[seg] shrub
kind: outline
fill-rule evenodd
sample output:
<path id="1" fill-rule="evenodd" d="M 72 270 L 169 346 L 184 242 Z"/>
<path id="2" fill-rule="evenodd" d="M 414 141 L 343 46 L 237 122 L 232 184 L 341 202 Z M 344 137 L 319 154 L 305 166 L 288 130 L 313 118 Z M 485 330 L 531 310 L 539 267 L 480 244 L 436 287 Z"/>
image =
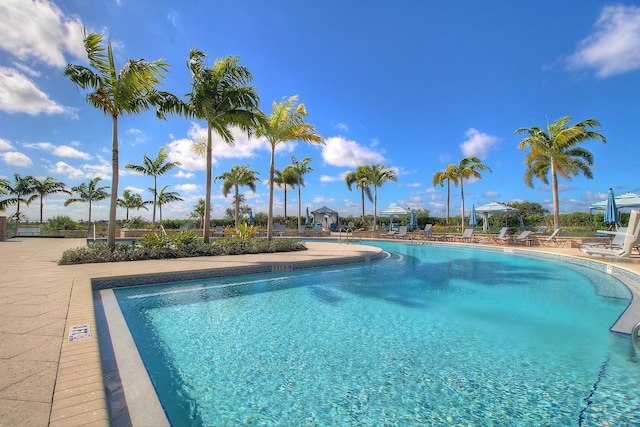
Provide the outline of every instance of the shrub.
<path id="1" fill-rule="evenodd" d="M 49 219 L 47 223 L 41 225 L 40 229 L 42 233 L 50 235 L 54 234 L 58 231 L 63 230 L 74 230 L 83 228 L 81 225 L 74 221 L 68 216 L 61 216 L 59 215 Z"/>

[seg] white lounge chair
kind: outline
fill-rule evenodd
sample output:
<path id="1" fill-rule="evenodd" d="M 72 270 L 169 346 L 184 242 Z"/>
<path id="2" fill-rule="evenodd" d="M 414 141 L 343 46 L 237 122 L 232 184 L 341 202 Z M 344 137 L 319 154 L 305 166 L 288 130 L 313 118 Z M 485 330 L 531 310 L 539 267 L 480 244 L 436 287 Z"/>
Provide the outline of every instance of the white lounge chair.
<path id="1" fill-rule="evenodd" d="M 548 228 L 547 226 L 540 226 L 533 234 L 539 235 L 541 234 L 545 234 Z"/>
<path id="2" fill-rule="evenodd" d="M 380 237 L 393 237 L 396 233 L 396 231 L 392 229 L 386 233 L 380 234 Z"/>
<path id="3" fill-rule="evenodd" d="M 433 234 L 433 228 L 432 224 L 426 224 L 424 229 L 419 236 L 422 238 L 431 239 Z"/>
<path id="4" fill-rule="evenodd" d="M 408 227 L 406 226 L 400 226 L 398 232 L 392 236 L 395 238 L 405 238 L 407 237 L 407 233 Z"/>
<path id="5" fill-rule="evenodd" d="M 508 236 L 507 235 L 509 228 L 507 227 L 503 227 L 500 231 L 498 236 L 494 238 L 494 242 L 508 242 L 511 238 L 512 237 Z"/>
<path id="6" fill-rule="evenodd" d="M 459 238 L 458 236 L 458 240 L 464 242 L 471 242 L 475 241 L 475 239 L 473 235 L 474 233 L 474 229 L 472 228 L 467 228 Z"/>
<path id="7" fill-rule="evenodd" d="M 543 246 L 550 246 L 552 245 L 556 247 L 564 246 L 566 242 L 563 240 L 558 240 L 557 237 L 560 232 L 561 228 L 558 228 L 554 230 L 554 231 L 547 239 L 541 240 L 540 239 L 540 244 Z"/>
<path id="8" fill-rule="evenodd" d="M 632 210 L 630 215 L 629 224 L 624 235 L 625 239 L 621 249 L 615 248 L 610 249 L 585 245 L 581 246 L 579 250 L 590 255 L 599 255 L 605 257 L 613 257 L 618 258 L 629 257 L 634 249 L 640 242 L 640 211 L 636 210 Z M 598 233 L 613 234 L 618 234 L 614 232 L 600 231 L 599 229 Z"/>
<path id="9" fill-rule="evenodd" d="M 212 236 L 221 237 L 223 236 L 223 232 L 224 228 L 223 226 L 216 226 L 215 231 L 212 232 Z"/>
<path id="10" fill-rule="evenodd" d="M 525 244 L 529 245 L 534 241 L 528 236 L 533 232 L 529 231 L 523 231 L 522 233 L 513 239 L 513 242 L 519 244 Z"/>

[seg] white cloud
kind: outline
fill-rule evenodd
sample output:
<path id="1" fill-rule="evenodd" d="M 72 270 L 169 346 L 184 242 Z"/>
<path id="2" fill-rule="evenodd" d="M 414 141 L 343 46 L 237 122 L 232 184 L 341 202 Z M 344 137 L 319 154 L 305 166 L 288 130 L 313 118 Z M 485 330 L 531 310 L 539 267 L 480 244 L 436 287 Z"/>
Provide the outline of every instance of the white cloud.
<path id="1" fill-rule="evenodd" d="M 334 125 L 333 128 L 339 131 L 349 132 L 349 128 L 347 124 L 343 123 L 338 123 Z"/>
<path id="2" fill-rule="evenodd" d="M 325 140 L 325 145 L 322 149 L 322 155 L 324 160 L 327 164 L 335 166 L 350 167 L 354 168 L 361 165 L 384 163 L 385 159 L 381 154 L 366 147 L 360 146 L 357 142 L 340 137 L 331 137 Z"/>
<path id="3" fill-rule="evenodd" d="M 491 150 L 498 142 L 498 138 L 481 132 L 471 127 L 466 133 L 467 138 L 461 145 L 462 152 L 465 157 L 475 156 L 481 159 L 485 158 L 489 150 Z"/>
<path id="4" fill-rule="evenodd" d="M 13 149 L 13 147 L 10 142 L 10 141 L 0 138 L 0 151 L 4 151 Z"/>
<path id="5" fill-rule="evenodd" d="M 500 193 L 499 193 L 495 191 L 485 191 L 487 192 L 483 192 L 482 195 L 483 197 L 490 198 L 494 200 L 500 197 Z"/>
<path id="6" fill-rule="evenodd" d="M 25 113 L 31 115 L 36 115 L 41 113 L 50 114 L 59 114 L 63 113 L 74 115 L 76 110 L 61 105 L 49 99 L 48 95 L 38 89 L 36 85 L 23 74 L 13 69 L 5 67 L 0 67 L 0 110 L 10 113 Z"/>
<path id="7" fill-rule="evenodd" d="M 0 157 L 4 162 L 12 166 L 18 166 L 23 167 L 30 166 L 33 164 L 30 158 L 24 154 L 19 152 L 13 151 L 3 153 Z"/>
<path id="8" fill-rule="evenodd" d="M 201 186 L 196 184 L 180 184 L 175 186 L 175 188 L 177 191 L 189 193 L 195 193 L 199 191 L 201 191 Z"/>
<path id="9" fill-rule="evenodd" d="M 319 196 L 320 197 L 315 197 L 312 202 L 318 205 L 328 205 L 334 203 L 336 199 L 334 198 L 327 198 Z"/>
<path id="10" fill-rule="evenodd" d="M 64 54 L 69 53 L 76 58 L 85 58 L 82 36 L 83 24 L 77 17 L 65 17 L 63 13 L 53 2 L 46 0 L 25 1 L 21 0 L 3 0 L 0 4 L 0 48 L 6 51 L 23 61 L 35 59 L 51 66 L 62 68 L 67 64 Z"/>
<path id="11" fill-rule="evenodd" d="M 640 7 L 632 5 L 627 6 L 618 4 L 604 7 L 595 25 L 595 32 L 580 42 L 577 51 L 568 58 L 567 62 L 570 69 L 583 68 L 591 68 L 596 70 L 596 74 L 600 77 L 605 77 L 626 72 L 640 68 Z"/>
<path id="12" fill-rule="evenodd" d="M 74 167 L 62 161 L 58 161 L 54 166 L 51 171 L 57 174 L 61 174 L 69 178 L 76 179 L 85 177 L 85 173 L 80 169 Z"/>
<path id="13" fill-rule="evenodd" d="M 25 147 L 32 148 L 40 149 L 51 153 L 56 156 L 60 157 L 71 158 L 78 158 L 87 160 L 91 159 L 91 156 L 72 147 L 64 145 L 59 146 L 55 146 L 54 144 L 46 142 L 42 142 L 38 143 L 28 143 L 24 144 Z"/>
<path id="14" fill-rule="evenodd" d="M 246 134 L 237 128 L 231 128 L 231 132 L 234 137 L 235 145 L 231 146 L 225 143 L 217 134 L 213 133 L 212 138 L 212 163 L 214 166 L 218 164 L 218 159 L 233 159 L 250 158 L 256 156 L 255 152 L 261 150 L 270 150 L 270 146 L 265 139 L 248 138 Z M 170 161 L 178 161 L 182 164 L 181 168 L 185 170 L 202 170 L 206 169 L 206 163 L 205 158 L 194 153 L 192 147 L 195 141 L 206 141 L 207 135 L 207 130 L 196 123 L 193 123 L 187 134 L 187 138 L 184 138 L 172 141 L 168 144 L 168 155 Z M 284 144 L 283 149 L 290 151 L 291 144 Z"/>
<path id="15" fill-rule="evenodd" d="M 195 177 L 195 175 L 194 173 L 186 172 L 179 170 L 178 172 L 173 175 L 173 177 L 177 178 L 181 178 L 190 179 Z"/>
<path id="16" fill-rule="evenodd" d="M 344 181 L 345 177 L 348 172 L 342 172 L 337 176 L 321 175 L 320 180 L 320 182 L 324 183 L 335 182 Z"/>

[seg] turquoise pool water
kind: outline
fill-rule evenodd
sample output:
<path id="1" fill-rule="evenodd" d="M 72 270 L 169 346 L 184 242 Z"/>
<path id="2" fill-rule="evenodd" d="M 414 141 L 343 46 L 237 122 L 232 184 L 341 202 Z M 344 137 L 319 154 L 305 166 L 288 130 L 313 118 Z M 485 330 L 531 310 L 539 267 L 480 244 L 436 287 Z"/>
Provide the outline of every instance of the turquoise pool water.
<path id="1" fill-rule="evenodd" d="M 116 296 L 157 392 L 173 425 L 438 425 L 563 426 L 640 425 L 640 357 L 628 338 L 608 331 L 629 302 L 630 293 L 616 278 L 585 268 L 562 263 L 493 252 L 437 246 L 422 246 L 381 242 L 380 246 L 392 253 L 389 259 L 364 265 L 222 279 L 116 290 Z"/>

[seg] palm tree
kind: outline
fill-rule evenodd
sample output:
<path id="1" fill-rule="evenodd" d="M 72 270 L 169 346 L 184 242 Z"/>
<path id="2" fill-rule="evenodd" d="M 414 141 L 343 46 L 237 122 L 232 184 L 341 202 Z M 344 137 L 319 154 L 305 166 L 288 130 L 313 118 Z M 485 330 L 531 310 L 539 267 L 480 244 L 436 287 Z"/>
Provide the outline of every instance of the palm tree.
<path id="1" fill-rule="evenodd" d="M 87 183 L 81 183 L 80 185 L 72 187 L 71 191 L 79 196 L 79 197 L 67 199 L 64 204 L 64 206 L 68 206 L 70 204 L 78 202 L 88 203 L 89 208 L 88 219 L 88 225 L 91 226 L 92 204 L 94 202 L 103 200 L 109 197 L 109 193 L 105 190 L 109 188 L 109 186 L 97 187 L 98 183 L 103 179 L 99 177 L 97 177 Z"/>
<path id="2" fill-rule="evenodd" d="M 298 230 L 302 224 L 301 219 L 301 187 L 305 186 L 303 177 L 314 170 L 308 165 L 312 160 L 311 158 L 307 157 L 300 161 L 294 156 L 291 157 L 292 165 L 292 171 L 296 179 L 296 183 L 298 190 Z"/>
<path id="3" fill-rule="evenodd" d="M 143 156 L 143 164 L 141 165 L 126 164 L 124 168 L 153 177 L 154 185 L 152 189 L 150 189 L 153 195 L 152 229 L 155 229 L 156 219 L 156 205 L 158 204 L 157 199 L 158 192 L 157 191 L 157 177 L 168 172 L 181 164 L 180 162 L 168 162 L 167 160 L 168 156 L 166 147 L 161 147 L 156 158 L 154 159 L 149 158 L 145 153 Z"/>
<path id="4" fill-rule="evenodd" d="M 14 184 L 12 185 L 8 180 L 4 179 L 0 184 L 1 192 L 10 196 L 10 197 L 0 201 L 0 211 L 4 211 L 7 207 L 16 206 L 16 213 L 11 216 L 15 219 L 17 224 L 19 224 L 21 217 L 20 208 L 22 203 L 28 206 L 34 200 L 39 196 L 35 192 L 35 179 L 31 176 L 21 177 L 20 174 L 14 173 Z"/>
<path id="5" fill-rule="evenodd" d="M 212 132 L 215 131 L 229 146 L 235 143 L 229 126 L 235 125 L 248 133 L 255 127 L 258 114 L 259 97 L 254 86 L 247 86 L 254 78 L 247 68 L 239 65 L 239 58 L 234 56 L 228 56 L 222 59 L 216 60 L 211 68 L 207 68 L 204 63 L 205 54 L 192 48 L 187 65 L 193 78 L 191 94 L 186 95 L 188 99 L 181 112 L 185 117 L 198 119 L 207 121 L 207 135 L 206 144 L 196 143 L 193 150 L 204 155 L 206 159 L 206 175 L 203 235 L 204 243 L 209 242 L 211 199 L 212 157 Z"/>
<path id="6" fill-rule="evenodd" d="M 190 214 L 190 218 L 197 219 L 200 221 L 200 227 L 202 228 L 204 227 L 205 207 L 205 201 L 203 198 L 199 198 L 196 204 L 194 205 L 193 210 Z"/>
<path id="7" fill-rule="evenodd" d="M 481 178 L 481 175 L 479 171 L 487 171 L 492 172 L 490 167 L 482 163 L 478 157 L 474 156 L 469 156 L 471 157 L 464 158 L 460 161 L 459 165 L 455 166 L 455 178 L 451 180 L 454 182 L 459 182 L 461 193 L 461 228 L 464 233 L 465 226 L 465 216 L 464 193 L 464 180 L 471 178 Z"/>
<path id="8" fill-rule="evenodd" d="M 129 189 L 125 189 L 123 193 L 123 197 L 118 199 L 118 206 L 126 208 L 126 221 L 130 220 L 129 219 L 129 210 L 134 209 L 138 210 L 140 209 L 144 209 L 148 211 L 148 208 L 144 205 L 153 203 L 153 201 L 143 201 L 141 194 L 131 192 Z"/>
<path id="9" fill-rule="evenodd" d="M 249 169 L 249 164 L 245 164 L 240 166 L 233 166 L 230 171 L 226 172 L 215 178 L 215 181 L 223 180 L 222 191 L 224 196 L 227 196 L 233 187 L 234 192 L 235 220 L 235 226 L 237 229 L 239 222 L 239 211 L 240 201 L 239 186 L 248 186 L 252 191 L 256 190 L 256 182 L 261 181 L 256 177 L 259 173 L 256 171 Z"/>
<path id="10" fill-rule="evenodd" d="M 279 187 L 283 188 L 284 200 L 284 219 L 286 223 L 287 217 L 287 187 L 294 188 L 297 182 L 297 180 L 295 176 L 291 165 L 287 165 L 281 172 L 279 169 L 275 169 L 274 174 L 274 183 Z"/>
<path id="11" fill-rule="evenodd" d="M 156 106 L 157 117 L 163 118 L 166 104 L 175 104 L 178 100 L 172 95 L 165 92 L 159 92 L 155 89 L 160 83 L 169 65 L 160 59 L 150 62 L 141 59 L 137 60 L 129 60 L 121 69 L 117 71 L 110 39 L 107 43 L 106 54 L 104 49 L 101 45 L 103 39 L 102 35 L 94 33 L 87 35 L 85 30 L 84 35 L 84 46 L 87 53 L 90 68 L 84 66 L 70 64 L 66 66 L 65 74 L 70 80 L 81 88 L 91 91 L 86 95 L 87 102 L 96 108 L 101 110 L 112 118 L 112 173 L 111 198 L 108 231 L 108 246 L 115 247 L 116 214 L 118 194 L 119 174 L 118 117 L 124 114 L 137 114 Z"/>
<path id="12" fill-rule="evenodd" d="M 530 146 L 531 151 L 525 156 L 525 163 L 527 167 L 524 178 L 525 184 L 533 188 L 532 180 L 535 176 L 548 186 L 548 177 L 550 173 L 554 208 L 554 227 L 559 229 L 559 216 L 558 175 L 571 181 L 571 177 L 582 173 L 588 180 L 593 178 L 590 166 L 593 166 L 593 154 L 585 148 L 577 147 L 577 144 L 593 139 L 599 140 L 606 144 L 606 138 L 599 133 L 587 129 L 600 126 L 599 122 L 592 118 L 579 122 L 572 126 L 567 126 L 572 118 L 565 116 L 548 125 L 546 131 L 537 127 L 516 129 L 515 134 L 526 134 L 530 135 L 519 142 L 518 149 L 523 150 Z"/>
<path id="13" fill-rule="evenodd" d="M 435 173 L 432 178 L 432 185 L 436 186 L 437 185 L 444 186 L 445 180 L 447 184 L 447 192 L 446 211 L 445 224 L 448 225 L 449 224 L 450 210 L 450 187 L 452 182 L 456 187 L 458 184 L 458 180 L 456 176 L 456 165 L 450 164 L 442 171 Z"/>
<path id="14" fill-rule="evenodd" d="M 157 202 L 159 209 L 159 221 L 162 222 L 162 206 L 174 202 L 179 201 L 183 201 L 184 199 L 180 197 L 179 193 L 166 190 L 171 186 L 167 185 L 162 188 L 158 194 L 157 198 Z"/>
<path id="15" fill-rule="evenodd" d="M 66 186 L 63 182 L 57 181 L 53 177 L 48 177 L 41 181 L 36 178 L 33 178 L 33 188 L 35 192 L 39 196 L 40 200 L 40 223 L 43 223 L 43 201 L 44 197 L 53 194 L 60 193 L 71 194 L 71 191 L 67 190 Z"/>
<path id="16" fill-rule="evenodd" d="M 269 200 L 267 230 L 268 239 L 271 239 L 273 228 L 273 198 L 275 166 L 275 151 L 277 146 L 288 141 L 292 141 L 299 140 L 310 143 L 315 143 L 325 145 L 321 135 L 317 133 L 313 125 L 305 123 L 304 119 L 308 115 L 304 104 L 298 102 L 298 96 L 292 96 L 287 99 L 283 99 L 280 103 L 273 102 L 272 107 L 272 113 L 268 116 L 262 115 L 259 125 L 256 130 L 256 137 L 265 137 L 268 141 L 271 147 L 271 153 L 269 177 Z"/>
<path id="17" fill-rule="evenodd" d="M 383 165 L 373 165 L 365 166 L 369 169 L 368 172 L 369 177 L 371 186 L 373 186 L 374 190 L 374 218 L 373 222 L 374 226 L 374 231 L 376 228 L 377 218 L 377 188 L 381 186 L 390 181 L 397 182 L 397 175 L 395 171 Z"/>
<path id="18" fill-rule="evenodd" d="M 371 185 L 369 174 L 370 170 L 367 166 L 358 166 L 355 171 L 350 172 L 345 175 L 345 182 L 349 190 L 352 191 L 352 185 L 355 184 L 356 188 L 361 188 L 362 218 L 363 227 L 365 222 L 365 193 L 369 201 L 373 203 L 373 198 L 370 187 Z"/>

